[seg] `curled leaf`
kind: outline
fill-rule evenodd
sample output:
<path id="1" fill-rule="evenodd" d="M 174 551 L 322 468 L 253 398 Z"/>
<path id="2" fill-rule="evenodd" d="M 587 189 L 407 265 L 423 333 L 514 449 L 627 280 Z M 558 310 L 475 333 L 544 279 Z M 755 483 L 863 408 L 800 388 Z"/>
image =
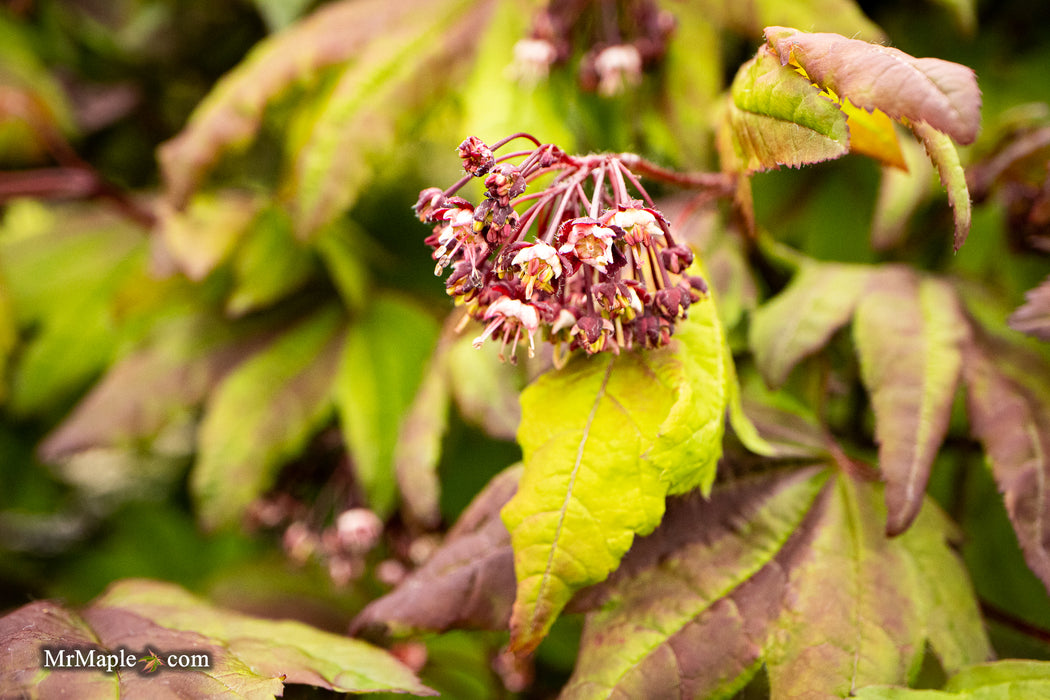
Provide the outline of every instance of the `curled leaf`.
<path id="1" fill-rule="evenodd" d="M 733 149 L 741 170 L 751 172 L 788 165 L 794 167 L 841 157 L 850 150 L 846 115 L 817 88 L 791 68 L 780 65 L 775 55 L 761 47 L 756 57 L 740 68 L 731 87 L 731 98 L 728 108 L 728 122 Z"/>
<path id="2" fill-rule="evenodd" d="M 770 26 L 765 29 L 765 38 L 783 66 L 798 65 L 814 83 L 868 111 L 880 110 L 894 119 L 927 124 L 933 129 L 946 134 L 962 144 L 972 143 L 976 138 L 980 124 L 981 97 L 973 70 L 962 65 L 934 58 L 916 58 L 897 49 L 828 33 L 809 33 L 786 27 Z"/>
<path id="3" fill-rule="evenodd" d="M 947 136 L 923 123 L 917 122 L 911 125 L 912 129 L 922 142 L 947 192 L 949 203 L 952 207 L 954 219 L 954 249 L 957 253 L 965 242 L 971 226 L 971 202 L 964 171 L 955 146 Z"/>

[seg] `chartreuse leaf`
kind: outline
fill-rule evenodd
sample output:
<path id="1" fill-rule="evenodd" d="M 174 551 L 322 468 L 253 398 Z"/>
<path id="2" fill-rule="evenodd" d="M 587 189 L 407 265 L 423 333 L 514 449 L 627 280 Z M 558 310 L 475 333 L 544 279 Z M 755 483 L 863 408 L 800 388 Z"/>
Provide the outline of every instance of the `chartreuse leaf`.
<path id="1" fill-rule="evenodd" d="M 881 29 L 867 18 L 855 2 L 851 0 L 799 0 L 787 3 L 776 0 L 756 0 L 746 3 L 728 2 L 724 0 L 703 0 L 695 4 L 703 9 L 711 22 L 723 27 L 727 26 L 747 36 L 758 36 L 764 27 L 771 25 L 814 27 L 823 31 L 834 32 L 873 41 L 883 40 L 885 36 Z"/>
<path id="2" fill-rule="evenodd" d="M 857 306 L 853 330 L 864 385 L 870 395 L 875 416 L 875 436 L 879 446 L 879 467 L 885 479 L 888 512 L 887 534 L 897 536 L 909 526 L 922 505 L 931 467 L 946 433 L 961 366 L 961 344 L 968 326 L 952 289 L 942 281 L 921 278 L 907 267 L 892 267 L 878 270 Z"/>
<path id="3" fill-rule="evenodd" d="M 957 252 L 965 242 L 971 225 L 971 202 L 967 185 L 965 172 L 961 164 L 957 150 L 948 136 L 921 122 L 911 124 L 912 129 L 922 142 L 938 173 L 939 177 L 947 192 L 949 202 L 953 211 L 955 227 L 954 234 L 954 250 Z"/>
<path id="4" fill-rule="evenodd" d="M 870 111 L 856 106 L 847 98 L 839 102 L 840 107 L 846 115 L 849 134 L 850 152 L 869 156 L 887 165 L 903 169 L 907 168 L 895 125 L 888 115 L 879 110 Z"/>
<path id="5" fill-rule="evenodd" d="M 285 683 L 305 684 L 343 693 L 389 690 L 424 695 L 435 694 L 389 653 L 358 640 L 325 632 L 299 622 L 260 619 L 214 606 L 172 584 L 156 581 L 128 579 L 116 583 L 79 613 L 52 601 L 36 601 L 0 619 L 0 641 L 9 652 L 0 675 L 0 686 L 7 692 L 43 697 L 65 696 L 91 698 L 146 697 L 219 697 L 270 698 L 282 695 Z M 42 646 L 89 649 L 106 654 L 135 654 L 137 662 L 130 667 L 114 668 L 114 673 L 91 670 L 44 670 Z M 171 653 L 207 657 L 197 659 L 194 669 L 175 668 L 167 660 Z M 152 653 L 165 665 L 149 669 L 142 658 Z"/>
<path id="6" fill-rule="evenodd" d="M 864 266 L 834 263 L 805 263 L 786 289 L 754 312 L 750 328 L 749 343 L 762 376 L 770 386 L 777 387 L 783 384 L 790 372 L 800 360 L 822 347 L 836 331 L 847 323 L 866 288 L 872 275 L 872 268 Z"/>
<path id="7" fill-rule="evenodd" d="M 415 395 L 437 336 L 437 324 L 431 317 L 412 303 L 393 296 L 380 296 L 363 315 L 354 321 L 348 332 L 335 382 L 335 398 L 341 424 L 353 461 L 353 466 L 372 508 L 382 516 L 389 515 L 395 505 L 396 489 L 393 461 L 401 423 Z"/>
<path id="8" fill-rule="evenodd" d="M 272 206 L 261 211 L 251 222 L 251 232 L 234 253 L 233 261 L 234 287 L 226 303 L 226 311 L 233 316 L 239 316 L 274 303 L 303 285 L 310 277 L 314 269 L 314 262 L 311 252 L 294 237 L 290 218 L 280 206 Z"/>
<path id="9" fill-rule="evenodd" d="M 536 647 L 575 590 L 603 580 L 615 568 L 637 534 L 652 532 L 663 516 L 665 495 L 699 487 L 709 490 L 720 453 L 727 396 L 723 344 L 711 302 L 693 305 L 689 320 L 681 323 L 671 347 L 645 353 L 628 353 L 612 358 L 578 358 L 562 370 L 545 374 L 522 393 L 522 422 L 518 433 L 526 464 L 518 492 L 501 513 L 513 541 L 518 589 L 511 621 L 511 649 L 528 652 Z"/>
<path id="10" fill-rule="evenodd" d="M 202 280 L 231 255 L 237 243 L 246 232 L 259 209 L 258 200 L 242 192 L 202 193 L 193 198 L 185 210 L 177 211 L 168 206 L 161 205 L 157 231 L 166 251 L 185 275 L 192 280 Z"/>
<path id="11" fill-rule="evenodd" d="M 517 0 L 496 0 L 492 20 L 478 41 L 476 58 L 461 95 L 464 107 L 464 132 L 492 142 L 509 134 L 521 131 L 542 135 L 545 142 L 554 143 L 571 152 L 575 138 L 567 120 L 562 97 L 556 87 L 542 76 L 520 75 L 521 71 L 516 69 L 513 49 L 517 42 L 528 35 L 530 15 Z"/>
<path id="12" fill-rule="evenodd" d="M 942 690 L 917 690 L 901 687 L 874 686 L 860 689 L 854 696 L 863 700 L 1032 700 L 1050 698 L 1050 663 L 1043 661 L 1008 659 L 1000 661 L 978 664 L 966 667 L 950 678 Z"/>
<path id="13" fill-rule="evenodd" d="M 6 377 L 8 363 L 17 342 L 18 336 L 13 309 L 3 271 L 2 259 L 0 262 L 0 406 L 6 401 L 8 390 Z"/>
<path id="14" fill-rule="evenodd" d="M 311 436 L 327 419 L 332 409 L 331 385 L 337 364 L 344 321 L 342 312 L 329 306 L 305 319 L 236 367 L 213 392 L 206 406 L 198 436 L 198 459 L 191 476 L 191 485 L 202 522 L 208 527 L 228 526 L 237 523 L 245 508 L 271 485 L 278 469 L 284 462 L 298 454 Z"/>
<path id="15" fill-rule="evenodd" d="M 380 0 L 335 3 L 320 9 L 298 24 L 259 43 L 242 63 L 221 79 L 193 113 L 183 131 L 161 146 L 159 160 L 167 188 L 166 196 L 175 208 L 181 209 L 207 173 L 227 151 L 244 148 L 254 139 L 261 125 L 265 108 L 294 86 L 313 80 L 325 69 L 352 59 L 369 43 L 403 22 L 406 16 L 426 17 L 430 7 L 419 1 L 391 3 Z"/>
<path id="16" fill-rule="evenodd" d="M 813 83 L 866 110 L 880 110 L 895 120 L 905 120 L 911 124 L 922 122 L 964 144 L 972 143 L 976 138 L 980 123 L 981 96 L 973 70 L 965 66 L 936 58 L 916 58 L 894 48 L 829 33 L 809 33 L 782 26 L 770 26 L 765 29 L 766 40 L 782 65 L 799 65 Z"/>
<path id="17" fill-rule="evenodd" d="M 763 663 L 768 673 L 772 697 L 848 697 L 853 689 L 876 683 L 907 683 L 918 669 L 926 642 L 952 668 L 987 660 L 989 647 L 962 563 L 947 545 L 948 519 L 931 504 L 906 534 L 889 541 L 882 533 L 881 495 L 876 487 L 816 466 L 798 470 L 771 472 L 716 488 L 708 501 L 693 496 L 671 501 L 660 529 L 638 543 L 607 582 L 582 594 L 589 608 L 576 669 L 565 691 L 564 698 L 675 697 L 732 697 Z M 940 566 L 936 582 L 925 567 Z"/>
<path id="18" fill-rule="evenodd" d="M 993 654 L 985 630 L 978 602 L 964 565 L 945 541 L 959 541 L 955 527 L 941 509 L 932 505 L 932 500 L 931 505 L 921 509 L 913 526 L 898 539 L 907 552 L 918 609 L 925 620 L 926 639 L 944 670 L 950 674 L 970 664 L 992 658 Z"/>
<path id="19" fill-rule="evenodd" d="M 393 3 L 398 9 L 387 25 L 359 47 L 354 61 L 346 67 L 321 106 L 306 139 L 297 153 L 289 185 L 296 230 L 299 236 L 307 239 L 350 207 L 371 172 L 371 159 L 393 142 L 397 123 L 411 117 L 452 79 L 456 63 L 469 57 L 492 4 L 490 0 L 442 0 L 428 3 Z"/>
<path id="20" fill-rule="evenodd" d="M 56 407 L 81 388 L 111 360 L 118 338 L 113 297 L 127 279 L 145 263 L 146 247 L 143 231 L 111 215 L 89 207 L 77 206 L 35 210 L 35 205 L 26 205 L 31 211 L 10 212 L 6 218 L 5 235 L 0 237 L 0 258 L 3 262 L 8 295 L 18 324 L 35 326 L 35 333 L 14 364 L 9 408 L 19 415 L 38 415 Z"/>
<path id="21" fill-rule="evenodd" d="M 734 152 L 741 170 L 752 172 L 788 165 L 794 167 L 838 158 L 849 151 L 849 135 L 846 116 L 833 101 L 792 68 L 782 65 L 768 49 L 762 46 L 754 58 L 743 65 L 737 73 L 730 90 L 731 97 L 728 109 L 728 125 Z"/>

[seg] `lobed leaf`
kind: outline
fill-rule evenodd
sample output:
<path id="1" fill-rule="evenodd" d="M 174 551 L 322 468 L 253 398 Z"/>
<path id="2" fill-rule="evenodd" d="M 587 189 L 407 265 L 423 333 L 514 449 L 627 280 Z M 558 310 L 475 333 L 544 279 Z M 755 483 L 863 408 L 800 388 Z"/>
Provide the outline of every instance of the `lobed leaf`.
<path id="1" fill-rule="evenodd" d="M 309 134 L 297 152 L 289 184 L 295 228 L 300 238 L 308 238 L 348 209 L 356 198 L 358 189 L 370 178 L 372 157 L 393 143 L 397 120 L 410 117 L 454 78 L 456 66 L 470 55 L 492 6 L 490 0 L 443 0 L 437 3 L 394 3 L 389 23 L 356 49 L 355 61 L 347 66 L 325 99 L 311 125 Z"/>
<path id="2" fill-rule="evenodd" d="M 711 499 L 671 500 L 665 520 L 653 535 L 639 540 L 609 581 L 582 594 L 589 607 L 577 665 L 563 698 L 690 697 L 731 697 L 763 663 L 769 675 L 771 697 L 848 697 L 856 688 L 873 683 L 906 683 L 917 669 L 926 639 L 951 667 L 986 660 L 990 650 L 962 563 L 945 543 L 948 520 L 933 507 L 925 509 L 914 527 L 899 539 L 887 540 L 881 532 L 880 495 L 876 487 L 816 468 L 769 473 L 715 489 Z M 942 565 L 944 581 L 930 582 L 925 566 Z"/>
<path id="3" fill-rule="evenodd" d="M 441 632 L 454 628 L 506 629 L 514 599 L 515 583 L 510 536 L 499 517 L 499 511 L 515 493 L 522 470 L 521 465 L 514 465 L 494 477 L 463 512 L 438 550 L 419 568 L 410 574 L 395 590 L 373 601 L 357 616 L 352 626 L 353 633 L 384 628 L 396 634 L 419 630 Z"/>
<path id="4" fill-rule="evenodd" d="M 974 338 L 963 349 L 963 377 L 968 389 L 967 402 L 973 432 L 983 445 L 1028 566 L 1050 591 L 1050 487 L 1050 404 L 1038 389 L 1022 386 L 1004 372 L 991 345 L 984 338 Z"/>
<path id="5" fill-rule="evenodd" d="M 709 501 L 693 495 L 670 501 L 667 516 L 658 531 L 638 541 L 614 576 L 600 587 L 605 595 L 590 602 L 599 609 L 587 617 L 576 667 L 561 697 L 567 699 L 626 697 L 726 697 L 744 684 L 760 661 L 761 639 L 754 638 L 769 621 L 754 618 L 774 610 L 783 583 L 777 559 L 790 541 L 806 537 L 796 536 L 827 475 L 812 468 L 739 482 L 715 491 Z M 762 612 L 762 596 L 769 595 Z"/>
<path id="6" fill-rule="evenodd" d="M 752 172 L 788 165 L 793 167 L 839 158 L 850 150 L 846 115 L 816 87 L 792 69 L 781 64 L 773 54 L 763 47 L 754 58 L 743 65 L 737 73 L 730 90 L 731 98 L 728 108 L 728 125 L 732 146 L 741 171 Z"/>
<path id="7" fill-rule="evenodd" d="M 1050 276 L 1036 287 L 1025 293 L 1026 302 L 1009 317 L 1009 327 L 1045 341 L 1050 341 Z"/>
<path id="8" fill-rule="evenodd" d="M 191 475 L 191 486 L 202 523 L 209 528 L 236 524 L 247 506 L 270 486 L 280 465 L 300 452 L 306 442 L 332 413 L 331 378 L 335 371 L 344 322 L 342 312 L 329 306 L 317 312 L 289 330 L 231 371 L 209 397 L 198 433 L 198 458 Z"/>
<path id="9" fill-rule="evenodd" d="M 972 216 L 970 195 L 967 187 L 966 176 L 955 147 L 947 136 L 922 123 L 912 123 L 911 128 L 920 139 L 936 169 L 940 179 L 946 190 L 953 213 L 955 226 L 954 233 L 954 249 L 957 253 L 965 242 L 970 229 Z"/>
<path id="10" fill-rule="evenodd" d="M 52 601 L 35 601 L 0 619 L 0 643 L 13 651 L 0 673 L 0 686 L 6 691 L 48 697 L 62 694 L 78 697 L 156 697 L 165 692 L 174 697 L 218 697 L 271 698 L 282 695 L 285 683 L 306 684 L 339 692 L 364 692 L 388 690 L 425 695 L 434 694 L 417 680 L 410 670 L 386 652 L 356 640 L 317 630 L 299 622 L 263 620 L 213 606 L 172 584 L 143 580 L 123 580 L 112 585 L 107 591 L 79 613 Z M 112 674 L 69 670 L 42 670 L 42 645 L 78 646 L 110 653 L 122 648 L 141 657 L 149 651 L 204 653 L 210 658 L 209 668 L 172 671 L 162 668 L 148 674 L 140 668 Z"/>
<path id="11" fill-rule="evenodd" d="M 951 408 L 961 367 L 961 346 L 968 326 L 954 293 L 944 282 L 921 278 L 908 268 L 890 267 L 878 271 L 871 280 L 866 293 L 857 306 L 853 329 L 863 382 L 870 396 L 875 416 L 875 436 L 879 446 L 879 466 L 886 483 L 887 535 L 899 535 L 912 523 L 923 503 L 931 467 L 947 431 Z"/>
<path id="12" fill-rule="evenodd" d="M 834 263 L 804 264 L 787 289 L 754 311 L 750 328 L 749 343 L 759 370 L 770 387 L 778 387 L 785 382 L 790 372 L 800 360 L 824 346 L 835 332 L 848 322 L 868 285 L 872 274 L 871 267 Z"/>
<path id="13" fill-rule="evenodd" d="M 401 423 L 423 378 L 422 372 L 437 336 L 437 325 L 426 313 L 413 304 L 393 296 L 381 296 L 373 302 L 366 313 L 352 324 L 347 335 L 335 381 L 335 401 L 344 435 L 353 461 L 353 466 L 371 508 L 384 517 L 392 512 L 397 498 L 393 464 Z"/>
<path id="14" fill-rule="evenodd" d="M 915 58 L 897 49 L 829 33 L 809 33 L 782 26 L 770 26 L 765 29 L 765 38 L 782 65 L 799 65 L 814 83 L 868 111 L 880 110 L 894 119 L 927 124 L 933 129 L 946 134 L 963 144 L 972 143 L 976 138 L 980 124 L 981 99 L 974 72 L 968 67 L 936 58 Z"/>
<path id="15" fill-rule="evenodd" d="M 931 501 L 918 514 L 916 524 L 897 539 L 907 551 L 918 610 L 925 619 L 925 633 L 928 643 L 946 672 L 953 673 L 968 665 L 994 658 L 976 595 L 965 566 L 950 545 L 957 545 L 961 537 L 945 513 Z"/>
<path id="16" fill-rule="evenodd" d="M 710 301 L 692 306 L 689 320 L 680 324 L 673 346 L 648 353 L 629 353 L 613 358 L 579 358 L 562 370 L 545 374 L 523 392 L 520 438 L 526 464 L 518 492 L 501 512 L 514 546 L 518 591 L 511 620 L 511 649 L 520 652 L 534 650 L 575 590 L 602 580 L 615 568 L 637 534 L 651 533 L 663 516 L 665 495 L 699 487 L 709 489 L 720 450 L 727 396 L 722 338 Z"/>

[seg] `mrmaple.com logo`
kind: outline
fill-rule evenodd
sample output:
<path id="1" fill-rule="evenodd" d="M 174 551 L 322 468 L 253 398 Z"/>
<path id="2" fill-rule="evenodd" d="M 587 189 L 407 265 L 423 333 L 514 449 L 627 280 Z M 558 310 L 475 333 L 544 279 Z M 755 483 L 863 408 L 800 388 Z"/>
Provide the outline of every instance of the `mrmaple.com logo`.
<path id="1" fill-rule="evenodd" d="M 94 670 L 110 673 L 117 671 L 136 668 L 142 672 L 151 673 L 162 667 L 173 669 L 198 670 L 211 668 L 211 659 L 208 653 L 178 652 L 158 653 L 149 649 L 137 654 L 123 648 L 112 650 L 103 650 L 91 647 L 44 647 L 42 651 L 42 667 L 51 670 Z"/>

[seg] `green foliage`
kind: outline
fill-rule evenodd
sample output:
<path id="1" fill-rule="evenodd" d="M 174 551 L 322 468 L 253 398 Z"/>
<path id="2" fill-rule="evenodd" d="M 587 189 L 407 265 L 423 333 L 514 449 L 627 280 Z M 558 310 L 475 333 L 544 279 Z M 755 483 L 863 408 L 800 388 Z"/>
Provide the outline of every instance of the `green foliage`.
<path id="1" fill-rule="evenodd" d="M 972 0 L 941 0 L 917 7 L 840 0 L 525 2 L 510 0 L 77 3 L 37 0 L 0 9 L 0 496 L 1 695 L 153 696 L 163 682 L 175 693 L 276 697 L 288 682 L 325 696 L 349 692 L 489 698 L 1035 698 L 1050 694 L 1050 481 L 1050 213 L 1050 117 L 1042 37 L 1013 30 L 1046 22 L 1011 7 L 979 19 Z M 41 668 L 41 644 L 141 651 L 143 672 L 114 674 Z M 212 669 L 177 673 L 162 666 L 169 652 L 207 650 Z"/>

